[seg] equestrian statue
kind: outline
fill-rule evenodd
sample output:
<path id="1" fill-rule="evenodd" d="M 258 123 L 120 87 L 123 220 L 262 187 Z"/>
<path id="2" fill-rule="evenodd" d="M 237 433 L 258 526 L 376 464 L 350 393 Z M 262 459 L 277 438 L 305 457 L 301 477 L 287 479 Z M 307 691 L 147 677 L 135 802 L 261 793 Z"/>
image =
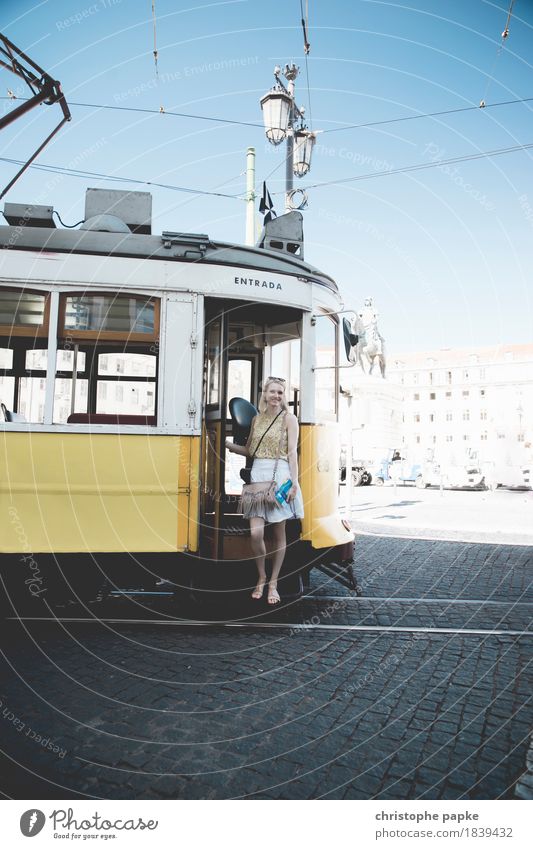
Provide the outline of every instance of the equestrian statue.
<path id="1" fill-rule="evenodd" d="M 352 332 L 358 339 L 357 343 L 353 346 L 352 361 L 365 372 L 364 358 L 369 365 L 369 375 L 372 374 L 376 359 L 379 364 L 381 375 L 385 379 L 386 360 L 385 353 L 385 340 L 378 330 L 377 323 L 378 314 L 373 305 L 372 297 L 366 297 L 362 310 L 356 314 L 352 327 Z"/>

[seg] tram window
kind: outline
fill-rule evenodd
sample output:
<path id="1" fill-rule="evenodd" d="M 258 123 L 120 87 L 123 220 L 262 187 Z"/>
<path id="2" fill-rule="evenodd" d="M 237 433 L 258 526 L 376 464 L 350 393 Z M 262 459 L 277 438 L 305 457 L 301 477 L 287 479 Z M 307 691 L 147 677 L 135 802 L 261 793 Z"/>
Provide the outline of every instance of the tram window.
<path id="1" fill-rule="evenodd" d="M 18 412 L 23 415 L 26 420 L 30 422 L 43 422 L 44 418 L 44 413 L 46 382 L 45 377 L 20 377 L 19 389 Z"/>
<path id="2" fill-rule="evenodd" d="M 150 355 L 127 352 L 121 353 L 108 353 L 100 355 L 98 361 L 98 375 L 105 375 L 117 374 L 147 377 L 155 377 L 156 371 L 156 359 L 154 355 Z"/>
<path id="3" fill-rule="evenodd" d="M 71 377 L 62 377 L 56 376 L 54 396 L 53 422 L 63 424 L 67 423 L 68 417 L 72 412 L 77 413 L 87 413 L 88 405 L 88 380 L 77 377 L 75 387 L 75 392 L 74 409 L 72 409 L 72 391 L 73 385 Z"/>
<path id="4" fill-rule="evenodd" d="M 11 376 L 6 376 L 0 375 L 0 400 L 9 410 L 13 410 L 14 406 L 14 400 L 15 378 Z"/>
<path id="5" fill-rule="evenodd" d="M 235 397 L 240 397 L 252 402 L 251 394 L 252 388 L 252 360 L 240 359 L 238 360 L 230 360 L 228 364 L 228 399 Z M 227 418 L 230 418 L 229 407 L 228 403 Z"/>
<path id="6" fill-rule="evenodd" d="M 9 410 L 13 410 L 14 390 L 14 376 L 0 375 L 0 400 Z M 13 363 L 13 350 L 9 348 L 0 348 L 0 370 L 11 370 Z"/>
<path id="7" fill-rule="evenodd" d="M 0 369 L 11 369 L 13 362 L 13 350 L 9 348 L 0 348 Z"/>
<path id="8" fill-rule="evenodd" d="M 75 338 L 108 339 L 121 339 L 129 341 L 151 340 L 157 338 L 159 329 L 159 300 L 143 296 L 132 296 L 101 294 L 84 294 L 65 296 L 61 301 L 61 323 L 64 334 Z"/>
<path id="9" fill-rule="evenodd" d="M 220 396 L 220 371 L 221 349 L 221 337 L 222 327 L 221 320 L 218 318 L 209 325 L 207 336 L 207 405 L 218 405 Z"/>
<path id="10" fill-rule="evenodd" d="M 48 307 L 48 296 L 40 293 L 17 290 L 1 289 L 0 294 L 0 333 L 11 336 L 24 335 L 46 335 L 47 331 Z"/>
<path id="11" fill-rule="evenodd" d="M 107 414 L 150 416 L 155 415 L 155 384 L 144 382 L 139 382 L 127 380 L 115 381 L 99 380 L 97 386 L 96 412 Z"/>
<path id="12" fill-rule="evenodd" d="M 317 369 L 315 373 L 315 411 L 316 421 L 327 420 L 335 420 L 337 411 L 337 372 L 335 367 L 337 363 L 337 326 L 328 316 L 319 316 L 316 322 L 316 363 Z"/>
<path id="13" fill-rule="evenodd" d="M 301 343 L 299 339 L 287 341 L 274 345 L 271 352 L 271 361 L 270 370 L 272 374 L 283 376 L 286 380 L 286 396 L 291 410 L 295 405 L 295 400 L 300 389 L 300 369 Z M 296 408 L 294 412 L 299 413 Z"/>

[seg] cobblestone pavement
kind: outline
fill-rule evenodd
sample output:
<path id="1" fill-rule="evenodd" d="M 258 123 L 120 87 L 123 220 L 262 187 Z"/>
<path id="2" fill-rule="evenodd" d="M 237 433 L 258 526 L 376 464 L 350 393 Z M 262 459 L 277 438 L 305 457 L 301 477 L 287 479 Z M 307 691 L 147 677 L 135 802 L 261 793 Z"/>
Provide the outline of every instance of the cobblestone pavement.
<path id="1" fill-rule="evenodd" d="M 9 623 L 6 632 L 0 729 L 2 757 L 0 778 L 5 795 L 16 798 L 117 798 L 408 799 L 513 798 L 516 783 L 525 770 L 531 715 L 531 634 L 523 633 L 531 620 L 531 549 L 361 537 L 357 544 L 357 575 L 365 598 L 348 600 L 342 587 L 314 572 L 313 600 L 295 603 L 266 622 L 239 627 L 110 623 Z M 308 630 L 293 626 L 318 616 L 319 628 Z M 474 600 L 475 604 L 440 603 L 438 599 Z M 345 630 L 347 623 L 377 630 Z M 389 627 L 431 629 L 390 632 Z M 398 599 L 422 598 L 418 605 Z M 431 633 L 434 627 L 449 629 L 446 633 Z M 464 627 L 483 633 L 465 633 Z"/>

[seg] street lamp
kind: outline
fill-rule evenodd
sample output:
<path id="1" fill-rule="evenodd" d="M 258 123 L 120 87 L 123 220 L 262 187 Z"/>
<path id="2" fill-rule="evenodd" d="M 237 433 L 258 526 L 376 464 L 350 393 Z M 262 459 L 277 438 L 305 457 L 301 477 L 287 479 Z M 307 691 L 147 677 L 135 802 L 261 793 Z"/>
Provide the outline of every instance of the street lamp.
<path id="1" fill-rule="evenodd" d="M 294 152 L 293 173 L 299 177 L 303 177 L 309 172 L 310 168 L 312 152 L 316 138 L 315 134 L 305 129 L 299 129 L 294 134 Z"/>
<path id="2" fill-rule="evenodd" d="M 300 70 L 294 63 L 284 67 L 283 74 L 288 82 L 287 88 L 280 79 L 281 69 L 279 65 L 274 68 L 275 86 L 260 99 L 267 139 L 276 146 L 286 139 L 287 143 L 285 198 L 285 210 L 289 211 L 294 208 L 293 199 L 293 176 L 302 177 L 309 172 L 312 152 L 316 136 L 304 126 L 304 109 L 296 106 L 294 94 L 294 82 Z M 304 208 L 307 200 L 304 192 L 298 208 Z M 298 120 L 300 125 L 294 126 Z"/>

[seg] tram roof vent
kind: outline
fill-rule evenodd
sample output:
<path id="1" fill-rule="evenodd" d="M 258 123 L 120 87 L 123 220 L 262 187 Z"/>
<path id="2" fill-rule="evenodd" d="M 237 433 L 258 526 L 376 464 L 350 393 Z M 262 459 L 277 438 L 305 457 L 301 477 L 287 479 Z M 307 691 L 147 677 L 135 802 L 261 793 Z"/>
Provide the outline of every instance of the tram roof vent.
<path id="1" fill-rule="evenodd" d="M 128 191 L 88 188 L 86 193 L 85 204 L 85 220 L 91 219 L 97 216 L 108 219 L 110 217 L 118 218 L 129 228 L 132 233 L 151 235 L 152 203 L 152 195 L 148 192 Z M 90 229 L 98 229 L 96 226 Z"/>
<path id="2" fill-rule="evenodd" d="M 301 213 L 297 211 L 292 211 L 266 222 L 257 244 L 257 247 L 270 250 L 283 252 L 304 259 L 303 238 L 303 217 Z"/>
<path id="3" fill-rule="evenodd" d="M 5 202 L 3 214 L 9 225 L 14 226 L 22 226 L 52 228 L 56 227 L 53 217 L 53 207 L 49 206 L 29 204 L 10 203 Z"/>

